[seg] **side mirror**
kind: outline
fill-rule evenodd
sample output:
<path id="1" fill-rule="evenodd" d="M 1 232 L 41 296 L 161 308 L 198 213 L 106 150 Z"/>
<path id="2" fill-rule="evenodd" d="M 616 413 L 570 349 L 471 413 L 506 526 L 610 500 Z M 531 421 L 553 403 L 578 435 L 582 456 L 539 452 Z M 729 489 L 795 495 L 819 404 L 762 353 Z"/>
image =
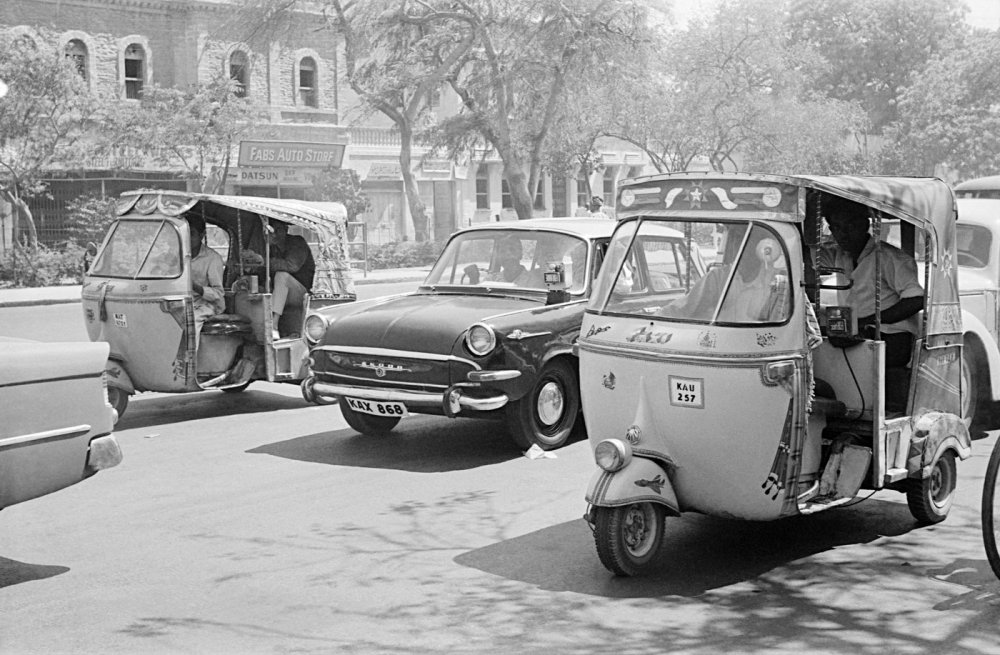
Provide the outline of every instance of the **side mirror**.
<path id="1" fill-rule="evenodd" d="M 88 242 L 85 248 L 82 258 L 82 268 L 84 275 L 90 269 L 90 265 L 97 253 L 97 245 L 92 242 Z"/>

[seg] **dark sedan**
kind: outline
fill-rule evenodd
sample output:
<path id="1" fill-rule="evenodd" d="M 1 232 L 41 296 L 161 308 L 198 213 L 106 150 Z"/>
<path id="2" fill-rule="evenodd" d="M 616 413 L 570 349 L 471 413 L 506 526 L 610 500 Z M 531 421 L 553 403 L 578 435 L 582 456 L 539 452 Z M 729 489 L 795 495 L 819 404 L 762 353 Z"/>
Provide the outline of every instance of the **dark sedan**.
<path id="1" fill-rule="evenodd" d="M 426 280 L 416 292 L 316 310 L 306 320 L 306 338 L 311 347 L 310 377 L 302 384 L 306 397 L 322 401 L 338 396 L 345 421 L 361 434 L 386 434 L 411 412 L 453 416 L 490 417 L 502 412 L 512 437 L 519 447 L 557 448 L 565 443 L 581 420 L 577 362 L 572 347 L 578 336 L 584 308 L 615 223 L 609 219 L 555 218 L 525 220 L 465 229 L 452 236 Z M 704 270 L 700 259 L 684 255 L 698 250 L 684 247 L 684 238 L 679 233 L 663 243 L 664 267 L 679 276 L 691 269 L 698 275 Z"/>

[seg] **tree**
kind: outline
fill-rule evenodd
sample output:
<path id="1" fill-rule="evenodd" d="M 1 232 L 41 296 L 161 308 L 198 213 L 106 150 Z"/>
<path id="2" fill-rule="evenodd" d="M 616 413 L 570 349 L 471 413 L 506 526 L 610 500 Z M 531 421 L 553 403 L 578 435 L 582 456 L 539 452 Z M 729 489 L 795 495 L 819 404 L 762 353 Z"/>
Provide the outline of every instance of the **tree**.
<path id="1" fill-rule="evenodd" d="M 474 45 L 448 80 L 462 102 L 462 113 L 442 120 L 437 127 L 438 142 L 453 155 L 484 141 L 500 155 L 515 211 L 520 218 L 531 218 L 534 198 L 555 127 L 568 116 L 565 104 L 569 96 L 591 86 L 585 83 L 593 71 L 607 69 L 609 62 L 616 61 L 626 47 L 642 37 L 646 14 L 637 0 L 585 0 L 569 3 L 559 0 L 540 0 L 533 2 L 474 0 L 402 1 L 398 19 L 434 34 L 473 36 Z"/>
<path id="2" fill-rule="evenodd" d="M 964 18 L 967 9 L 961 0 L 793 0 L 787 26 L 790 43 L 813 47 L 823 57 L 810 72 L 817 92 L 835 99 L 859 102 L 866 111 L 874 131 L 879 132 L 898 117 L 897 101 L 903 89 L 910 84 L 913 73 L 922 69 L 931 58 L 964 38 L 968 31 Z"/>
<path id="3" fill-rule="evenodd" d="M 237 83 L 223 74 L 207 82 L 185 89 L 145 86 L 139 104 L 125 103 L 118 105 L 113 129 L 108 131 L 105 147 L 116 148 L 126 147 L 140 150 L 159 163 L 183 168 L 202 192 L 215 193 L 221 188 L 228 172 L 233 147 L 243 136 L 252 132 L 258 123 L 261 110 L 254 102 L 237 94 Z"/>
<path id="4" fill-rule="evenodd" d="M 12 205 L 16 216 L 25 221 L 28 227 L 29 247 L 37 245 L 37 234 L 32 216 L 24 199 L 44 192 L 43 176 L 50 167 L 69 164 L 80 159 L 84 151 L 92 145 L 87 139 L 88 133 L 103 124 L 105 104 L 90 91 L 71 60 L 56 49 L 37 44 L 28 37 L 0 33 L 0 79 L 8 86 L 8 93 L 0 101 L 0 196 Z"/>
<path id="5" fill-rule="evenodd" d="M 638 58 L 630 74 L 635 92 L 619 117 L 619 136 L 642 147 L 660 172 L 686 170 L 697 157 L 707 157 L 714 170 L 750 169 L 783 172 L 837 168 L 849 161 L 849 136 L 862 128 L 862 116 L 855 103 L 829 100 L 808 92 L 809 81 L 799 70 L 813 61 L 807 49 L 788 45 L 782 37 L 786 16 L 783 5 L 759 0 L 731 0 L 721 3 L 713 16 L 691 22 L 686 29 L 675 33 L 661 47 L 651 51 L 646 58 Z M 653 59 L 663 63 L 660 67 L 648 66 Z M 643 79 L 643 68 L 654 71 Z"/>
<path id="6" fill-rule="evenodd" d="M 886 165 L 900 174 L 933 175 L 937 164 L 946 164 L 963 178 L 996 173 L 1000 168 L 1000 105 L 997 100 L 1000 95 L 1000 31 L 984 32 L 971 36 L 965 47 L 937 56 L 914 79 L 913 83 L 901 96 L 899 104 L 899 120 L 887 130 Z"/>

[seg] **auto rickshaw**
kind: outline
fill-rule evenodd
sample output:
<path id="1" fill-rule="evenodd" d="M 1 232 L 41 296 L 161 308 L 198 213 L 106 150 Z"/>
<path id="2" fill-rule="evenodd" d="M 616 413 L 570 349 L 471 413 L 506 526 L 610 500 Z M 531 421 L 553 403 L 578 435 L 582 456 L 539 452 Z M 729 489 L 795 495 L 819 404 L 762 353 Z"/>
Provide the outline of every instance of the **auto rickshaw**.
<path id="1" fill-rule="evenodd" d="M 626 180 L 620 188 L 617 229 L 584 318 L 578 344 L 582 403 L 597 467 L 585 496 L 600 561 L 616 575 L 637 575 L 648 569 L 661 547 L 666 517 L 688 512 L 758 521 L 808 514 L 852 503 L 861 489 L 905 492 L 911 513 L 923 525 L 944 520 L 952 504 L 956 481 L 956 460 L 970 456 L 969 421 L 962 414 L 970 379 L 963 372 L 963 313 L 959 305 L 955 263 L 955 205 L 949 186 L 936 179 L 790 176 L 708 173 L 677 173 Z M 822 266 L 819 251 L 828 244 L 824 207 L 834 196 L 854 201 L 867 208 L 877 280 L 886 255 L 882 221 L 897 221 L 901 250 L 922 260 L 923 311 L 915 316 L 919 325 L 908 366 L 887 366 L 884 327 L 877 318 L 873 331 L 860 334 L 845 298 L 853 282 L 845 272 Z M 666 229 L 676 230 L 708 250 L 709 270 L 704 277 L 667 290 L 653 286 L 655 234 Z M 712 248 L 712 234 L 724 234 L 717 249 Z M 876 318 L 881 316 L 881 294 L 876 290 Z"/>
<path id="2" fill-rule="evenodd" d="M 343 204 L 156 190 L 123 192 L 117 205 L 117 215 L 86 271 L 82 288 L 82 309 L 90 340 L 110 343 L 108 370 L 109 399 L 121 416 L 127 407 L 129 396 L 139 391 L 188 392 L 211 389 L 240 393 L 254 380 L 298 383 L 307 376 L 307 347 L 300 335 L 308 308 L 356 300 L 347 259 L 346 211 Z M 280 325 L 273 325 L 270 261 L 267 236 L 275 222 L 287 223 L 289 233 L 303 236 L 309 245 L 315 264 L 313 283 L 301 310 L 281 313 Z M 207 225 L 206 245 L 220 254 L 225 264 L 223 279 L 226 312 L 207 317 L 196 335 L 191 272 L 191 243 L 186 221 L 196 216 Z M 245 252 L 261 254 L 262 270 L 250 269 Z"/>

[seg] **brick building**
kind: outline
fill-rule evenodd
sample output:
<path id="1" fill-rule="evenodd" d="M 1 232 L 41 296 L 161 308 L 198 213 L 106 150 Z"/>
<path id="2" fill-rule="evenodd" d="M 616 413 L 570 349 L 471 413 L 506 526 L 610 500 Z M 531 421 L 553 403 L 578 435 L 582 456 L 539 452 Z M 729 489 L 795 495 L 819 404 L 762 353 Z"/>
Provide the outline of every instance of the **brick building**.
<path id="1" fill-rule="evenodd" d="M 64 48 L 96 92 L 128 102 L 136 99 L 147 84 L 182 87 L 209 80 L 221 71 L 239 81 L 245 93 L 267 106 L 269 119 L 239 150 L 249 152 L 251 145 L 299 151 L 300 163 L 253 161 L 241 156 L 225 182 L 225 193 L 301 198 L 312 165 L 301 156 L 303 149 L 330 151 L 341 145 L 342 167 L 357 169 L 373 209 L 365 217 L 370 241 L 377 243 L 414 237 L 398 163 L 399 137 L 386 117 L 366 117 L 363 124 L 350 121 L 358 100 L 341 78 L 343 63 L 334 31 L 321 29 L 321 15 L 300 15 L 301 25 L 265 46 L 231 40 L 239 32 L 230 21 L 234 13 L 230 0 L 3 0 L 0 4 L 0 30 L 14 31 L 42 43 Z M 464 225 L 513 216 L 499 158 L 479 153 L 468 162 L 418 159 L 425 154 L 418 146 L 413 153 L 421 196 L 431 214 L 431 235 L 439 238 Z M 66 202 L 86 192 L 116 195 L 126 189 L 148 186 L 186 188 L 182 173 L 122 152 L 120 157 L 81 160 L 67 170 L 54 171 L 50 183 L 51 199 L 37 198 L 30 203 L 44 240 L 58 241 Z M 586 198 L 586 180 L 545 177 L 536 205 L 538 215 L 571 215 Z M 642 170 L 647 160 L 640 152 L 609 143 L 603 150 L 606 168 L 590 182 L 610 204 L 617 180 Z M 435 111 L 445 113 L 458 111 L 458 99 L 444 90 Z"/>

